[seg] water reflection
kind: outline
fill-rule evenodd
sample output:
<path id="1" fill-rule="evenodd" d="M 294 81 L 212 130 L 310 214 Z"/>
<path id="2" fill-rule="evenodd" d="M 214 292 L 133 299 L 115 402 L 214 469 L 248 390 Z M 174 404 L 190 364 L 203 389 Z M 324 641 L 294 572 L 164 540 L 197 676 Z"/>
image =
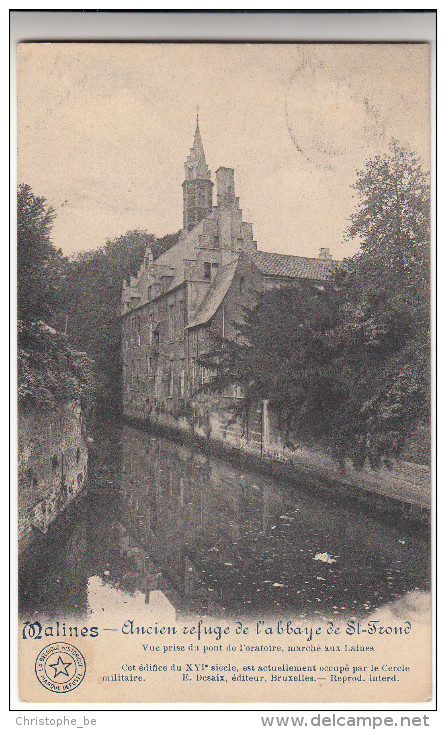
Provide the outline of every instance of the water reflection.
<path id="1" fill-rule="evenodd" d="M 236 615 L 258 613 L 293 613 L 303 618 L 311 614 L 362 614 L 414 588 L 425 588 L 428 563 L 425 545 L 374 520 L 290 489 L 269 478 L 235 467 L 224 461 L 204 456 L 188 448 L 126 428 L 123 440 L 122 506 L 125 521 L 182 595 L 201 600 L 200 611 L 225 611 Z"/>
<path id="2" fill-rule="evenodd" d="M 354 511 L 330 504 L 305 492 L 219 459 L 125 426 L 121 434 L 109 434 L 99 448 L 91 468 L 91 493 L 74 520 L 48 539 L 33 570 L 22 574 L 20 591 L 22 612 L 51 616 L 111 610 L 111 606 L 142 605 L 160 615 L 198 613 L 205 615 L 292 615 L 298 617 L 347 615 L 357 617 L 412 590 L 428 588 L 429 555 L 424 540 Z"/>

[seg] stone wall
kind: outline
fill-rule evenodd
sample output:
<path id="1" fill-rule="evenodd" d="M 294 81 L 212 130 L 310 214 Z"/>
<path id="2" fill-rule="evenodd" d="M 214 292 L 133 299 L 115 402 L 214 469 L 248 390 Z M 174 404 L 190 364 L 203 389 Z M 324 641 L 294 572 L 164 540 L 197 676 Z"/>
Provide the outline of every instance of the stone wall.
<path id="1" fill-rule="evenodd" d="M 283 464 L 285 473 L 290 474 L 295 466 L 297 475 L 304 472 L 328 481 L 332 481 L 358 492 L 370 493 L 372 505 L 374 497 L 402 504 L 407 514 L 416 516 L 429 513 L 431 504 L 431 474 L 429 466 L 399 459 L 376 470 L 367 465 L 358 471 L 348 459 L 344 470 L 322 445 L 307 443 L 296 434 L 287 442 L 275 415 L 269 407 L 267 401 L 262 401 L 242 417 L 234 418 L 230 406 L 235 398 L 202 395 L 195 399 L 187 417 L 175 418 L 174 414 L 167 412 L 151 413 L 148 420 L 156 425 L 188 433 L 224 445 L 230 449 L 243 452 L 267 462 Z M 142 421 L 142 417 L 135 412 L 125 414 Z"/>
<path id="2" fill-rule="evenodd" d="M 81 491 L 86 483 L 88 454 L 80 405 L 74 401 L 67 404 L 61 404 L 50 413 L 35 409 L 19 413 L 18 426 L 18 528 L 19 556 L 32 544 L 34 536 L 46 533 L 51 524 L 57 517 Z"/>

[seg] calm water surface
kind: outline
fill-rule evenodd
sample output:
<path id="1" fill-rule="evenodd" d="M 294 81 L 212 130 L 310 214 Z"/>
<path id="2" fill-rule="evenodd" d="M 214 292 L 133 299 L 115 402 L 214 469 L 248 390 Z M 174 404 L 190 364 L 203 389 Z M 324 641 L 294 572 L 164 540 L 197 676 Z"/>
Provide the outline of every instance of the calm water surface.
<path id="1" fill-rule="evenodd" d="M 51 530 L 19 572 L 19 602 L 22 616 L 48 618 L 85 616 L 111 601 L 122 606 L 143 605 L 160 596 L 180 614 L 196 613 L 212 616 L 286 615 L 300 617 L 345 615 L 358 617 L 413 590 L 427 590 L 430 565 L 428 543 L 407 527 L 389 525 L 351 508 L 336 506 L 310 493 L 302 483 L 292 486 L 171 441 L 126 426 L 103 433 L 93 445 L 90 460 L 90 484 L 85 498 Z"/>

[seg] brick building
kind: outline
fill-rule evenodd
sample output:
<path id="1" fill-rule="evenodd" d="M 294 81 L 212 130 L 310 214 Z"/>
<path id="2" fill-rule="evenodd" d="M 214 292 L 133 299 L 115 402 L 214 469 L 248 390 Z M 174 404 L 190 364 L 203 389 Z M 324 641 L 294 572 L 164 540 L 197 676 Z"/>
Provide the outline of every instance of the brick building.
<path id="1" fill-rule="evenodd" d="M 138 274 L 128 282 L 124 281 L 121 305 L 124 415 L 144 419 L 155 413 L 178 414 L 186 403 L 192 403 L 207 377 L 206 371 L 199 363 L 200 356 L 207 352 L 215 334 L 228 338 L 237 338 L 237 329 L 233 324 L 241 320 L 245 306 L 253 306 L 257 294 L 275 287 L 297 285 L 302 278 L 320 284 L 331 277 L 336 266 L 327 249 L 320 249 L 319 259 L 259 251 L 253 237 L 252 224 L 244 220 L 235 191 L 233 169 L 220 167 L 215 173 L 217 205 L 213 205 L 213 183 L 206 161 L 197 118 L 194 140 L 185 164 L 185 179 L 183 183 L 183 228 L 178 243 L 155 260 L 149 247 Z"/>

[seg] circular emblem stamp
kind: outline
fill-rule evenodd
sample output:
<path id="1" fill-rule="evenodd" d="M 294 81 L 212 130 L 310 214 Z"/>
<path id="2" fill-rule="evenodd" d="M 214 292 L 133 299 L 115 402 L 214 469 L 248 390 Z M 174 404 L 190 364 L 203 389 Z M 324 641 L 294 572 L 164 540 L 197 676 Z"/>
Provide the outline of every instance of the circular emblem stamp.
<path id="1" fill-rule="evenodd" d="M 74 645 L 64 642 L 58 642 L 46 646 L 39 653 L 36 659 L 35 668 L 35 672 L 38 680 L 45 688 L 53 692 L 60 693 L 65 693 L 74 690 L 82 681 L 85 675 L 86 667 L 85 660 L 81 652 Z"/>

